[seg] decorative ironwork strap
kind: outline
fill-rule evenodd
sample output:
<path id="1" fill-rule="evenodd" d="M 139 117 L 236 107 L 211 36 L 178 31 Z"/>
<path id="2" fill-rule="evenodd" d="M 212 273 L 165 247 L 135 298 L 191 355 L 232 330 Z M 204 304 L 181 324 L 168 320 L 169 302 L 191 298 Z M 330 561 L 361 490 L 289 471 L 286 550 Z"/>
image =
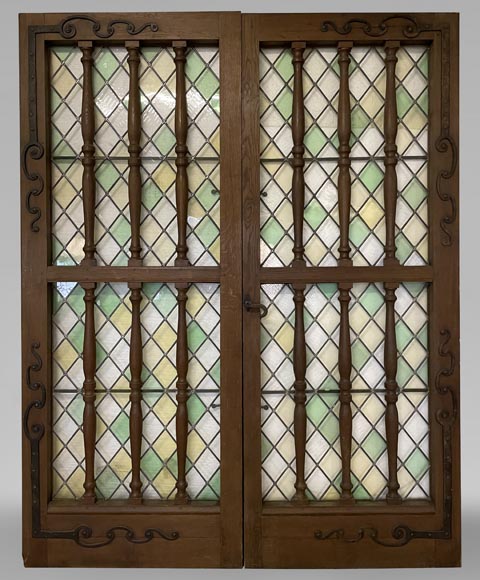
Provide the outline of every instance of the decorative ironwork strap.
<path id="1" fill-rule="evenodd" d="M 399 42 L 389 41 L 385 43 L 386 87 L 384 131 L 385 143 L 384 147 L 385 159 L 384 196 L 386 231 L 384 265 L 397 265 L 398 261 L 395 256 L 395 226 L 397 195 L 397 177 L 396 173 L 397 157 L 397 153 L 396 138 L 398 125 L 397 112 L 395 71 L 397 59 L 396 54 L 399 46 Z"/>
<path id="2" fill-rule="evenodd" d="M 140 58 L 138 41 L 127 41 L 125 45 L 128 51 L 129 83 L 128 121 L 129 157 L 129 172 L 128 183 L 131 232 L 131 240 L 129 266 L 142 266 L 140 236 L 141 192 L 140 154 L 141 116 L 139 82 L 139 68 Z"/>
<path id="3" fill-rule="evenodd" d="M 386 390 L 385 397 L 387 403 L 385 417 L 388 463 L 388 482 L 387 503 L 399 503 L 401 499 L 398 492 L 399 486 L 397 475 L 398 435 L 397 384 L 396 380 L 397 368 L 397 349 L 395 327 L 395 312 L 396 290 L 399 284 L 393 283 L 384 283 L 385 290 L 386 312 L 384 356 L 384 363 L 386 380 L 385 385 Z"/>
<path id="4" fill-rule="evenodd" d="M 85 41 L 77 43 L 82 52 L 83 80 L 81 127 L 83 140 L 82 153 L 82 162 L 83 168 L 82 185 L 85 237 L 83 265 L 96 265 L 94 232 L 95 218 L 95 194 L 96 190 L 95 177 L 95 147 L 94 143 L 95 125 L 95 118 L 92 73 L 93 69 L 93 43 Z"/>
<path id="5" fill-rule="evenodd" d="M 175 129 L 176 143 L 176 199 L 177 221 L 178 231 L 177 254 L 175 262 L 175 266 L 186 266 L 190 265 L 187 255 L 188 249 L 186 238 L 187 234 L 188 185 L 188 180 L 187 169 L 188 163 L 187 132 L 188 126 L 186 92 L 185 72 L 186 54 L 186 42 L 182 41 L 176 41 L 172 44 L 175 55 L 176 79 Z"/>
<path id="6" fill-rule="evenodd" d="M 130 371 L 131 375 L 130 386 L 130 414 L 129 421 L 132 471 L 130 499 L 130 503 L 141 503 L 142 499 L 142 483 L 140 477 L 140 471 L 143 417 L 142 410 L 142 381 L 141 379 L 143 360 L 140 311 L 142 296 L 141 283 L 129 283 L 130 292 L 130 299 L 132 306 L 132 319 L 130 345 Z"/>
<path id="7" fill-rule="evenodd" d="M 305 42 L 293 42 L 292 46 L 294 74 L 293 102 L 292 113 L 292 136 L 293 140 L 292 157 L 293 172 L 292 183 L 292 198 L 293 208 L 294 230 L 293 266 L 304 264 L 303 228 L 304 210 L 305 189 L 304 178 L 304 146 L 305 120 L 303 90 L 303 69 Z"/>
<path id="8" fill-rule="evenodd" d="M 85 476 L 83 501 L 86 503 L 94 503 L 96 500 L 95 485 L 95 452 L 96 430 L 96 413 L 95 404 L 96 396 L 95 391 L 96 385 L 95 381 L 96 361 L 96 345 L 94 311 L 95 295 L 96 283 L 85 283 L 81 285 L 84 290 L 85 314 L 85 322 L 83 352 L 83 368 L 84 372 L 83 395 L 84 404 L 83 423 L 83 429 L 85 453 Z"/>

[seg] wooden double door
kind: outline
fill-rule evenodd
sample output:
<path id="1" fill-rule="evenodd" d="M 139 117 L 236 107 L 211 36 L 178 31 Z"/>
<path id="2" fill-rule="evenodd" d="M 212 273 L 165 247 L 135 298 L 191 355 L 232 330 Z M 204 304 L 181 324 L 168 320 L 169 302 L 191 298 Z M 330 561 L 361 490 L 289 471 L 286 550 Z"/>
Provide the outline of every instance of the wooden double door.
<path id="1" fill-rule="evenodd" d="M 457 151 L 458 22 L 455 15 L 242 15 L 236 13 L 31 14 L 20 17 L 22 182 L 23 524 L 25 566 L 300 567 L 458 566 L 460 556 Z"/>

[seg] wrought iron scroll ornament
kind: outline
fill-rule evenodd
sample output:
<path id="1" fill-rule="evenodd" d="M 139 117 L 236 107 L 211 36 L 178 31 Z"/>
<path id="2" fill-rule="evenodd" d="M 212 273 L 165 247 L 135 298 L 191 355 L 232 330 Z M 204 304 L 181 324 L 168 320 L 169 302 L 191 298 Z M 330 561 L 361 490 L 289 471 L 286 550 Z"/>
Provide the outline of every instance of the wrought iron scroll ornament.
<path id="1" fill-rule="evenodd" d="M 107 23 L 104 28 L 100 22 L 90 16 L 80 14 L 70 16 L 57 25 L 33 25 L 28 27 L 28 100 L 29 122 L 29 138 L 22 152 L 22 172 L 25 178 L 29 183 L 25 197 L 25 205 L 27 212 L 33 216 L 30 225 L 30 230 L 37 234 L 40 230 L 39 222 L 42 216 L 41 209 L 34 202 L 34 198 L 38 198 L 44 192 L 44 178 L 29 165 L 33 162 L 43 159 L 45 153 L 44 146 L 39 142 L 38 135 L 37 109 L 36 40 L 37 34 L 58 34 L 65 39 L 73 39 L 78 33 L 75 22 L 83 21 L 91 24 L 93 34 L 100 39 L 106 39 L 113 36 L 117 27 L 122 26 L 128 35 L 135 36 L 149 29 L 152 33 L 159 30 L 158 24 L 152 22 L 137 26 L 128 20 L 113 20 Z"/>
<path id="2" fill-rule="evenodd" d="M 415 18 L 407 15 L 392 15 L 381 20 L 377 25 L 365 19 L 357 18 L 353 18 L 344 23 L 343 26 L 339 26 L 332 20 L 323 21 L 321 28 L 322 32 L 334 31 L 338 34 L 345 35 L 351 33 L 356 25 L 361 29 L 363 33 L 371 37 L 380 37 L 386 34 L 390 26 L 392 21 L 406 21 L 407 23 L 402 31 L 405 37 L 414 38 L 423 31 L 430 29 L 427 27 L 419 27 Z"/>
<path id="3" fill-rule="evenodd" d="M 316 530 L 313 537 L 318 540 L 338 540 L 350 543 L 356 543 L 366 538 L 370 539 L 376 543 L 388 547 L 400 547 L 404 546 L 414 539 L 426 539 L 449 540 L 452 536 L 452 496 L 453 492 L 452 437 L 452 429 L 458 414 L 457 400 L 453 385 L 444 383 L 444 379 L 452 376 L 455 370 L 456 360 L 454 353 L 450 350 L 449 343 L 451 339 L 451 332 L 445 328 L 440 331 L 442 338 L 438 350 L 439 357 L 448 358 L 448 366 L 443 367 L 437 372 L 434 383 L 436 392 L 440 395 L 450 397 L 450 406 L 442 407 L 436 411 L 435 418 L 442 428 L 443 450 L 443 487 L 444 491 L 443 512 L 443 525 L 441 529 L 432 531 L 414 530 L 403 524 L 398 525 L 392 530 L 391 539 L 383 539 L 379 537 L 379 533 L 376 528 L 366 527 L 359 528 L 355 534 L 348 535 L 345 530 L 340 528 L 326 531 Z"/>
<path id="4" fill-rule="evenodd" d="M 78 545 L 88 548 L 100 548 L 111 544 L 121 533 L 124 539 L 131 543 L 138 544 L 148 543 L 156 537 L 169 541 L 177 540 L 180 536 L 177 531 L 166 531 L 159 528 L 148 528 L 143 532 L 143 536 L 137 537 L 133 529 L 126 526 L 116 526 L 108 529 L 98 541 L 89 541 L 94 535 L 92 528 L 83 524 L 72 530 L 45 530 L 41 529 L 40 504 L 40 440 L 44 437 L 45 427 L 42 423 L 31 423 L 30 415 L 33 409 L 39 410 L 44 409 L 46 402 L 46 387 L 42 382 L 33 380 L 32 373 L 37 373 L 42 370 L 43 362 L 39 352 L 40 342 L 33 341 L 30 350 L 33 360 L 27 368 L 25 379 L 27 390 L 40 392 L 39 398 L 30 401 L 25 410 L 23 418 L 23 428 L 25 436 L 30 443 L 31 453 L 31 479 L 32 501 L 32 534 L 33 538 L 67 539 L 75 541 Z"/>

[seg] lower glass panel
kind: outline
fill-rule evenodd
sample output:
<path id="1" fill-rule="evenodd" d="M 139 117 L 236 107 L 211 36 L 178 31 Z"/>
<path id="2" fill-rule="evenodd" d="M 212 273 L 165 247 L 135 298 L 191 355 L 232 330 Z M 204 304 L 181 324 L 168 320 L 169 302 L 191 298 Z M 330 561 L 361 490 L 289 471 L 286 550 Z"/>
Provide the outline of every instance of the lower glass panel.
<path id="1" fill-rule="evenodd" d="M 385 322 L 384 292 L 382 284 L 353 284 L 349 309 L 352 356 L 352 398 L 353 432 L 351 469 L 354 497 L 359 500 L 380 500 L 386 497 L 388 472 L 385 427 L 384 356 Z M 339 374 L 338 370 L 340 309 L 336 284 L 320 284 L 306 286 L 304 319 L 307 359 L 307 432 L 305 473 L 310 500 L 334 500 L 340 498 L 341 462 L 339 431 Z M 262 302 L 268 309 L 261 326 L 262 438 L 262 483 L 264 500 L 273 501 L 291 500 L 294 494 L 295 472 L 293 371 L 294 304 L 292 289 L 287 285 L 263 285 Z M 401 496 L 405 499 L 424 499 L 429 497 L 428 407 L 428 355 L 427 284 L 405 283 L 397 288 L 395 308 L 398 361 L 397 380 L 399 391 L 397 406 L 399 418 L 398 475 Z"/>
<path id="2" fill-rule="evenodd" d="M 143 437 L 141 465 L 144 497 L 148 499 L 173 499 L 177 472 L 175 433 L 176 393 L 176 332 L 178 312 L 175 287 L 171 284 L 147 283 L 142 286 L 141 318 L 143 346 Z M 97 284 L 95 306 L 95 324 L 97 344 L 96 397 L 97 430 L 95 472 L 98 498 L 119 499 L 128 497 L 131 474 L 129 431 L 129 363 L 131 308 L 128 285 L 124 283 Z M 200 500 L 218 500 L 220 491 L 220 292 L 218 284 L 192 284 L 188 290 L 187 311 L 187 331 L 189 358 L 188 383 L 192 390 L 188 401 L 189 431 L 187 449 L 187 481 L 190 498 Z M 53 286 L 52 338 L 53 418 L 53 498 L 78 498 L 83 495 L 84 469 L 84 444 L 81 430 L 84 405 L 81 392 L 83 381 L 82 355 L 84 328 L 83 289 L 76 283 L 59 283 Z"/>

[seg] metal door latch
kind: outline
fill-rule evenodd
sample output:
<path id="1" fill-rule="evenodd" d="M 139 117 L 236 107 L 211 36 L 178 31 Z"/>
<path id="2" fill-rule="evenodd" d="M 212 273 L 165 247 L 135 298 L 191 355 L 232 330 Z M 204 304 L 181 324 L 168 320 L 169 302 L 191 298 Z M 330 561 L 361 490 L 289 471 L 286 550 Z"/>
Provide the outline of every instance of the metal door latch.
<path id="1" fill-rule="evenodd" d="M 248 312 L 255 311 L 259 311 L 260 313 L 260 318 L 264 317 L 268 314 L 268 310 L 266 306 L 260 303 L 252 303 L 252 302 L 248 296 L 244 299 L 243 305 Z"/>

